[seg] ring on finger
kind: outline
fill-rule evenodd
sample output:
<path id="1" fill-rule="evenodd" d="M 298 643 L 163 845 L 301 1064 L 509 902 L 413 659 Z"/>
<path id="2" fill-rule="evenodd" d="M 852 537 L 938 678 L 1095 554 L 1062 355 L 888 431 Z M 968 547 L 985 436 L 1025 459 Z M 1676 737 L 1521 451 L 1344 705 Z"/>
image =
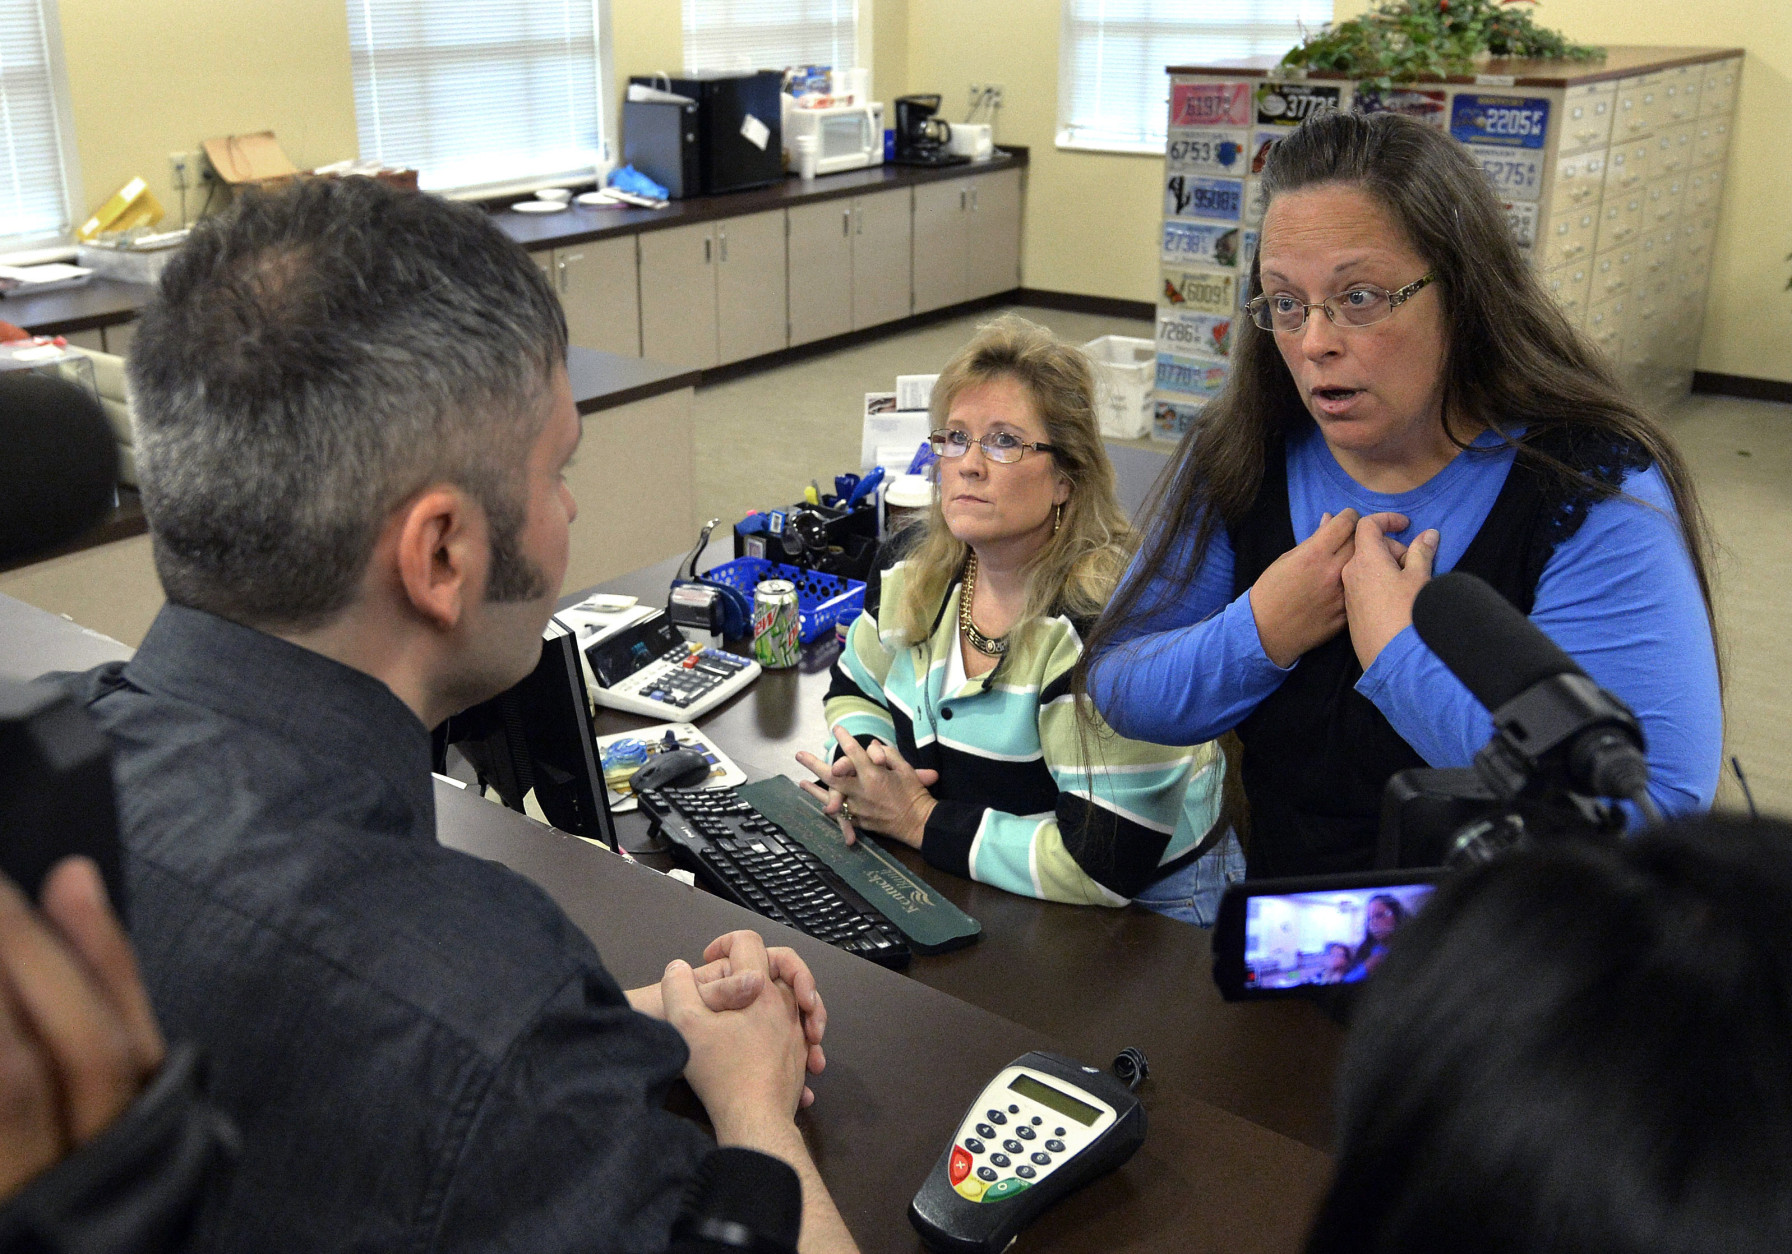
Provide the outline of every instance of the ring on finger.
<path id="1" fill-rule="evenodd" d="M 853 814 L 849 800 L 842 799 L 840 810 L 840 815 L 842 819 L 849 823 L 853 822 Z"/>

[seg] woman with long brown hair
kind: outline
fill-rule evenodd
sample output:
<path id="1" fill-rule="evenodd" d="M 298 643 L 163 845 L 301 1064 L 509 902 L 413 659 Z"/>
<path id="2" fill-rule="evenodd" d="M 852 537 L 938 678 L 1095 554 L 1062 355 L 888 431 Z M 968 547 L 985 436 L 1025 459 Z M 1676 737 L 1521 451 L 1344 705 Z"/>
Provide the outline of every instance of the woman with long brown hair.
<path id="1" fill-rule="evenodd" d="M 984 326 L 942 371 L 931 394 L 940 491 L 925 519 L 885 547 L 833 675 L 825 710 L 835 738 L 826 756 L 796 755 L 821 781 L 804 785 L 853 833 L 858 827 L 906 843 L 937 867 L 1021 894 L 1071 903 L 1124 906 L 1130 899 L 1193 923 L 1212 920 L 1189 909 L 1202 876 L 1215 873 L 1222 888 L 1229 848 L 1201 856 L 1225 834 L 1219 819 L 1224 763 L 1213 744 L 1165 747 L 1121 738 L 1080 719 L 1071 680 L 1083 636 L 1109 597 L 1131 551 L 1133 531 L 1120 506 L 1096 418 L 1093 370 L 1084 353 L 1039 326 L 1010 315 Z"/>
<path id="2" fill-rule="evenodd" d="M 1503 210 L 1475 162 L 1448 135 L 1398 115 L 1336 113 L 1309 120 L 1276 146 L 1263 173 L 1268 204 L 1227 390 L 1209 405 L 1151 511 L 1142 552 L 1089 641 L 1087 685 L 1105 719 L 1122 735 L 1182 744 L 1237 730 L 1251 824 L 1248 861 L 1251 876 L 1330 872 L 1370 865 L 1386 779 L 1407 767 L 1466 765 L 1491 734 L 1490 716 L 1411 630 L 1411 603 L 1432 573 L 1461 569 L 1487 580 L 1637 713 L 1648 742 L 1652 799 L 1666 813 L 1708 807 L 1718 779 L 1722 732 L 1719 674 L 1710 614 L 1706 529 L 1685 464 L 1664 432 L 1625 394 L 1599 356 L 1548 299 L 1511 237 Z"/>

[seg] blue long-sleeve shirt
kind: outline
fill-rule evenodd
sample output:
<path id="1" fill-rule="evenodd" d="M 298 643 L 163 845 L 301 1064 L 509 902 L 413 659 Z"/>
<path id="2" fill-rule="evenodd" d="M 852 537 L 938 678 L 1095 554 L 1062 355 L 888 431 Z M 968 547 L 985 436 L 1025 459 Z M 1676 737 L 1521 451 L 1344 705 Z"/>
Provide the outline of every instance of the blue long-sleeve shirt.
<path id="1" fill-rule="evenodd" d="M 1540 577 L 1531 619 L 1599 683 L 1625 701 L 1639 718 L 1648 746 L 1652 798 L 1665 813 L 1707 808 L 1714 796 L 1721 764 L 1722 711 L 1710 625 L 1666 482 L 1654 466 L 1627 476 L 1621 496 L 1592 504 L 1580 529 L 1556 549 Z M 1233 597 L 1234 557 L 1226 532 L 1218 528 L 1192 581 L 1183 587 L 1160 575 L 1145 590 L 1133 628 L 1102 650 L 1091 663 L 1091 692 L 1104 717 L 1122 736 L 1163 743 L 1197 743 L 1217 736 L 1241 722 L 1289 674 L 1264 653 L 1247 592 Z M 1515 454 L 1488 432 L 1423 485 L 1403 493 L 1374 493 L 1344 472 L 1315 428 L 1288 441 L 1286 462 L 1292 527 L 1298 542 L 1313 534 L 1325 512 L 1401 512 L 1411 524 L 1394 538 L 1408 542 L 1427 528 L 1441 535 L 1434 573 L 1446 573 L 1461 558 L 1499 495 Z M 1421 757 L 1434 767 L 1466 766 L 1493 733 L 1489 713 L 1408 626 L 1384 648 L 1356 685 Z M 1143 577 L 1136 563 L 1126 580 Z"/>

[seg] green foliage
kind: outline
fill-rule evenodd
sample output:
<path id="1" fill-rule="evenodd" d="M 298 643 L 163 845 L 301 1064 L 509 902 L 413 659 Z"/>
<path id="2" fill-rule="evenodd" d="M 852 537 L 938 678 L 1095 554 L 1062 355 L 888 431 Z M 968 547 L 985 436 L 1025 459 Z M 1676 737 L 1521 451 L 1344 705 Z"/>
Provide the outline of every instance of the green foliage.
<path id="1" fill-rule="evenodd" d="M 1602 50 L 1569 43 L 1559 33 L 1539 27 L 1521 6 L 1537 0 L 1387 0 L 1363 17 L 1327 27 L 1288 52 L 1281 61 L 1282 68 L 1343 73 L 1364 85 L 1386 89 L 1397 83 L 1423 77 L 1473 73 L 1475 59 L 1481 55 L 1548 60 L 1589 61 L 1603 58 Z"/>

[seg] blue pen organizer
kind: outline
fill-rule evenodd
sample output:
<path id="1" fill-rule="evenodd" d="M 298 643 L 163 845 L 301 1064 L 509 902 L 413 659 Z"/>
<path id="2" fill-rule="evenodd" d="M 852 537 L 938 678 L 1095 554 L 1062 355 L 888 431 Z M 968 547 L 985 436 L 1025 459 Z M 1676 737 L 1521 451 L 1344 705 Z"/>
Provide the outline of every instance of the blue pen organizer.
<path id="1" fill-rule="evenodd" d="M 740 557 L 708 570 L 702 577 L 735 589 L 752 602 L 757 584 L 769 579 L 786 579 L 796 586 L 799 606 L 799 635 L 804 644 L 812 643 L 834 628 L 838 622 L 856 615 L 863 609 L 866 584 L 860 581 L 755 557 Z"/>

